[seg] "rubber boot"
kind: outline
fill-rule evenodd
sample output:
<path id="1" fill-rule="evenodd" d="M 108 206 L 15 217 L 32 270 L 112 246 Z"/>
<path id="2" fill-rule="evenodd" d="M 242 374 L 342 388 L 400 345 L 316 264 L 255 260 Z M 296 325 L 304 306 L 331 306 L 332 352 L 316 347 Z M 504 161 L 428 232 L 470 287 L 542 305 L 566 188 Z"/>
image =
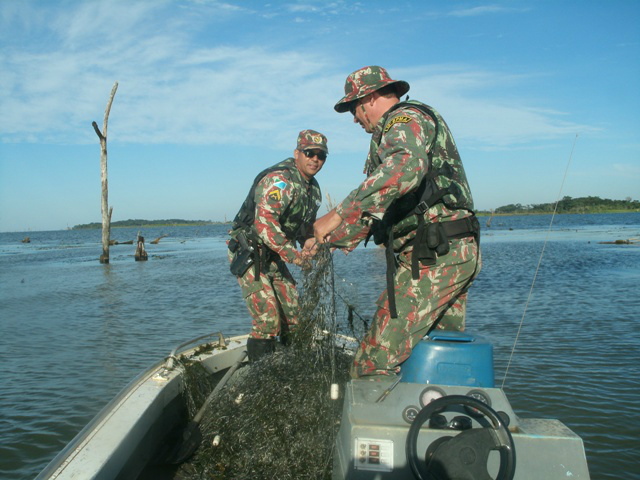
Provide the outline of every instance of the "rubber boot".
<path id="1" fill-rule="evenodd" d="M 288 330 L 287 332 L 281 332 L 280 336 L 279 337 L 279 345 L 282 347 L 287 347 L 291 345 L 291 334 Z"/>
<path id="2" fill-rule="evenodd" d="M 251 337 L 247 341 L 247 351 L 249 362 L 252 363 L 258 360 L 262 357 L 275 351 L 275 338 L 263 339 L 258 339 Z"/>

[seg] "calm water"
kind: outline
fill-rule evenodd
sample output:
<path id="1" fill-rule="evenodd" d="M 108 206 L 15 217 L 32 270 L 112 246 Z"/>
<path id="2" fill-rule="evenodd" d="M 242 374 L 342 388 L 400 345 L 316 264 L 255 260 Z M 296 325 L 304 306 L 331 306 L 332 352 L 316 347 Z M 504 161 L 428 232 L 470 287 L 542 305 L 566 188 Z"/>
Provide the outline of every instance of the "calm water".
<path id="1" fill-rule="evenodd" d="M 127 382 L 144 368 L 165 356 L 178 342 L 219 329 L 228 335 L 246 333 L 251 325 L 234 278 L 228 273 L 224 226 L 144 229 L 147 241 L 166 234 L 157 246 L 148 244 L 149 262 L 133 261 L 134 245 L 111 246 L 111 265 L 102 265 L 97 261 L 101 251 L 99 231 L 67 231 L 0 234 L 0 359 L 2 363 L 0 389 L 0 479 L 32 479 Z M 556 216 L 504 387 L 518 415 L 560 419 L 584 438 L 592 479 L 638 479 L 640 408 L 640 329 L 636 326 L 640 308 L 640 247 L 631 245 L 602 245 L 597 242 L 640 237 L 640 214 Z M 471 291 L 467 328 L 491 337 L 494 341 L 497 383 L 501 385 L 547 233 L 550 216 L 495 217 L 482 238 L 484 268 Z M 384 256 L 381 248 L 360 248 L 347 257 L 335 253 L 336 280 L 340 294 L 355 304 L 358 313 L 370 319 L 376 298 L 384 286 Z M 112 236 L 117 242 L 135 239 L 136 229 L 115 229 Z M 32 239 L 28 245 L 20 242 L 27 235 Z"/>

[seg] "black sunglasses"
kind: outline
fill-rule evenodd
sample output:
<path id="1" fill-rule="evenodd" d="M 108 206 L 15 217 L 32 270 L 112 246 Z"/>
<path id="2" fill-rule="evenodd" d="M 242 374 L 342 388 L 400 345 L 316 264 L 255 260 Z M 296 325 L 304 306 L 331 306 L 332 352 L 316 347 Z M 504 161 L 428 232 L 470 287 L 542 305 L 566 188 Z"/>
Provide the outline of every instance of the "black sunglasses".
<path id="1" fill-rule="evenodd" d="M 359 105 L 360 105 L 361 101 L 361 99 L 356 99 L 350 104 L 349 109 L 350 113 L 354 116 L 355 116 L 356 110 Z"/>
<path id="2" fill-rule="evenodd" d="M 325 161 L 327 157 L 326 153 L 320 150 L 316 150 L 307 149 L 303 150 L 304 155 L 309 158 L 314 158 L 312 157 L 317 156 L 319 160 L 324 161 Z"/>

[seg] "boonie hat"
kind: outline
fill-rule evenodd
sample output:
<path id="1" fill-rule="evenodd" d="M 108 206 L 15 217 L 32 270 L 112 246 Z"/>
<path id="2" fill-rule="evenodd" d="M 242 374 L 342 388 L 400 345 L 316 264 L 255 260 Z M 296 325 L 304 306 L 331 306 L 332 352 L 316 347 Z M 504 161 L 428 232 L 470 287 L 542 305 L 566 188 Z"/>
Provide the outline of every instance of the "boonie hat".
<path id="1" fill-rule="evenodd" d="M 324 135 L 318 132 L 313 130 L 308 129 L 300 132 L 298 137 L 297 144 L 297 149 L 301 151 L 306 149 L 315 148 L 319 149 L 323 151 L 328 154 L 327 139 Z"/>
<path id="2" fill-rule="evenodd" d="M 333 107 L 337 112 L 342 113 L 348 111 L 351 103 L 371 93 L 389 85 L 395 85 L 398 97 L 402 96 L 408 92 L 410 88 L 409 84 L 405 81 L 391 79 L 386 69 L 378 66 L 367 66 L 355 71 L 347 77 L 344 88 L 345 96 Z"/>

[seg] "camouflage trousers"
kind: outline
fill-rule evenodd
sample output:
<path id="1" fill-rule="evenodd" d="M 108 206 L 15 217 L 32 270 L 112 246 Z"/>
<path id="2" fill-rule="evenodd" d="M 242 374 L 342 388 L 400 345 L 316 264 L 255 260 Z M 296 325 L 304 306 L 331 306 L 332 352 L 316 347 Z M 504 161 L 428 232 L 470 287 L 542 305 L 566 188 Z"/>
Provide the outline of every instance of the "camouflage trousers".
<path id="1" fill-rule="evenodd" d="M 238 278 L 238 282 L 241 288 L 243 296 L 252 319 L 252 328 L 251 337 L 259 339 L 266 339 L 293 331 L 298 323 L 299 300 L 295 282 L 286 265 L 283 261 L 270 261 L 267 266 L 261 268 L 258 278 L 256 280 L 254 268 L 250 267 L 244 275 Z M 232 260 L 232 254 L 229 254 L 229 259 Z"/>
<path id="2" fill-rule="evenodd" d="M 391 318 L 389 310 L 388 291 L 384 291 L 377 302 L 378 307 L 370 328 L 360 344 L 351 369 L 351 377 L 356 378 L 366 376 L 372 380 L 381 376 L 393 375 L 400 372 L 402 363 L 409 357 L 413 348 L 429 331 L 436 324 L 435 328 L 464 331 L 465 325 L 465 317 L 467 294 L 465 289 L 482 268 L 479 248 L 472 238 L 452 240 L 449 253 L 437 258 L 435 266 L 421 266 L 419 280 L 413 280 L 411 270 L 411 260 L 412 250 L 408 249 L 398 254 L 398 266 L 395 275 L 395 293 L 397 318 Z"/>

